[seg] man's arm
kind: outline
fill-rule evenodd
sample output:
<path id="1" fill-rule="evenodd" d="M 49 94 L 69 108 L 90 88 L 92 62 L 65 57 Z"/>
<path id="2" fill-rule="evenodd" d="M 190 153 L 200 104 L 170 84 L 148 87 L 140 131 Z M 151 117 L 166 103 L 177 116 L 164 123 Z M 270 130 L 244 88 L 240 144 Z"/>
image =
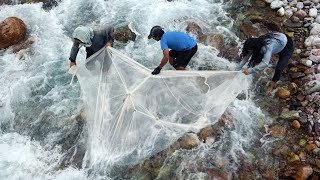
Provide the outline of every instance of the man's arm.
<path id="1" fill-rule="evenodd" d="M 237 66 L 235 69 L 236 71 L 240 71 L 244 65 L 248 62 L 249 58 L 249 57 L 252 55 L 248 54 L 245 56 L 244 57 L 241 53 L 240 57 L 241 61 Z"/>
<path id="2" fill-rule="evenodd" d="M 105 25 L 106 30 L 107 42 L 106 41 L 105 47 L 112 46 L 114 41 L 114 27 L 110 25 L 106 26 Z"/>
<path id="3" fill-rule="evenodd" d="M 272 54 L 271 50 L 269 48 L 264 55 L 263 59 L 262 60 L 259 64 L 252 68 L 249 68 L 248 71 L 250 74 L 256 71 L 261 71 L 266 68 L 269 64 Z"/>
<path id="4" fill-rule="evenodd" d="M 163 57 L 159 66 L 161 69 L 164 65 L 165 67 L 165 65 L 167 62 L 169 58 L 169 49 L 168 48 L 164 50 L 163 51 Z"/>
<path id="5" fill-rule="evenodd" d="M 71 66 L 76 65 L 76 58 L 79 51 L 79 46 L 80 44 L 76 42 L 73 42 L 73 45 L 71 50 L 69 59 L 70 61 L 70 67 L 73 67 Z"/>

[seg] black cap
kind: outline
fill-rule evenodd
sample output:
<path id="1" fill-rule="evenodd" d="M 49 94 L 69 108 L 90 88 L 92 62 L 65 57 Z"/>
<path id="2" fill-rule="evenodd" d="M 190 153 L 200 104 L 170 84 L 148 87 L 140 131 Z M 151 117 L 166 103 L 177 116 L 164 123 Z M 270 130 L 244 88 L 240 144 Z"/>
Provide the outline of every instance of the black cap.
<path id="1" fill-rule="evenodd" d="M 148 39 L 150 39 L 154 37 L 161 37 L 164 33 L 163 29 L 159 26 L 155 26 L 151 28 L 153 29 L 150 30 L 150 34 L 148 35 Z"/>

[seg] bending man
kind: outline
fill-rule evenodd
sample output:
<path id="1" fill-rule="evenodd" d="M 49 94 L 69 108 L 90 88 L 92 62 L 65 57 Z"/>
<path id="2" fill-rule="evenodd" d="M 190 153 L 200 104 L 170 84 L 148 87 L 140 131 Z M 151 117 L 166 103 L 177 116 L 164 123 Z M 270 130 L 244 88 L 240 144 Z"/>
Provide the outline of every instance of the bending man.
<path id="1" fill-rule="evenodd" d="M 186 67 L 195 53 L 197 52 L 197 44 L 195 40 L 193 38 L 186 34 L 182 32 L 166 32 L 166 34 L 160 26 L 154 26 L 151 30 L 148 39 L 152 38 L 157 41 L 160 41 L 161 48 L 163 51 L 163 57 L 160 64 L 152 73 L 154 75 L 159 74 L 164 65 L 166 64 L 168 60 L 171 65 L 177 70 L 185 70 Z"/>
<path id="2" fill-rule="evenodd" d="M 76 63 L 76 57 L 80 48 L 83 46 L 86 47 L 86 58 L 88 58 L 95 53 L 105 46 L 105 47 L 112 46 L 112 45 L 114 41 L 114 29 L 112 26 L 108 25 L 103 25 L 105 26 L 93 27 L 95 28 L 79 26 L 75 29 L 72 36 L 73 36 L 73 45 L 71 50 L 69 59 L 70 61 L 70 67 L 77 64 Z"/>
<path id="3" fill-rule="evenodd" d="M 269 65 L 271 58 L 273 54 L 279 54 L 279 60 L 278 60 L 272 80 L 269 84 L 269 87 L 267 88 L 266 95 L 269 95 L 272 89 L 276 86 L 276 82 L 280 79 L 282 71 L 287 67 L 288 62 L 292 55 L 294 48 L 294 44 L 292 40 L 288 35 L 281 33 L 269 33 L 265 35 L 261 36 L 257 38 L 250 38 L 245 41 L 242 53 L 240 57 L 242 59 L 240 63 L 235 70 L 243 70 L 243 73 L 247 75 L 260 71 L 264 69 Z M 248 68 L 242 69 L 249 60 Z"/>

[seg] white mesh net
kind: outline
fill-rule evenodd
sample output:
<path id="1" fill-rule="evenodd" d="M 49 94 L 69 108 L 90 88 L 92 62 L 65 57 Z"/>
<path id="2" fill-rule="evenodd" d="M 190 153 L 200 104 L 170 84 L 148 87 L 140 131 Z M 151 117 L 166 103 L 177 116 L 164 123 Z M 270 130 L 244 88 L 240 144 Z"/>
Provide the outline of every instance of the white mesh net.
<path id="1" fill-rule="evenodd" d="M 136 163 L 149 156 L 164 149 L 180 137 L 184 133 L 191 131 L 196 132 L 201 128 L 209 124 L 215 123 L 234 99 L 247 88 L 246 77 L 241 72 L 223 71 L 169 71 L 162 70 L 159 75 L 151 75 L 151 70 L 131 59 L 125 56 L 120 52 L 112 48 L 101 50 L 91 57 L 84 63 L 78 65 L 78 70 L 77 74 L 87 106 L 87 123 L 89 126 L 89 149 L 87 156 L 91 165 L 96 165 L 100 163 L 104 163 L 108 164 L 117 162 L 123 164 Z"/>

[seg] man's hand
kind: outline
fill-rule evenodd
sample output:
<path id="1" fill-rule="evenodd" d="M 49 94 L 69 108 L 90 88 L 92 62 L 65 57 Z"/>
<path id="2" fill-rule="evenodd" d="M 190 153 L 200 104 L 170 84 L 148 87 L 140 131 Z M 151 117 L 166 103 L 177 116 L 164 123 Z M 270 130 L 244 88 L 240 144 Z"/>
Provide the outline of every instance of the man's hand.
<path id="1" fill-rule="evenodd" d="M 105 45 L 106 49 L 107 47 L 111 47 L 112 45 L 112 43 L 106 43 Z"/>
<path id="2" fill-rule="evenodd" d="M 156 75 L 160 73 L 161 69 L 158 65 L 157 69 L 156 67 L 152 73 L 152 75 Z"/>
<path id="3" fill-rule="evenodd" d="M 246 75 L 249 75 L 249 73 L 248 69 L 244 69 L 242 72 Z"/>
<path id="4" fill-rule="evenodd" d="M 70 68 L 75 65 L 76 65 L 76 62 L 70 62 Z"/>
<path id="5" fill-rule="evenodd" d="M 270 96 L 271 92 L 274 88 L 275 86 L 276 88 L 276 83 L 272 81 L 271 80 L 266 90 L 266 96 Z"/>

